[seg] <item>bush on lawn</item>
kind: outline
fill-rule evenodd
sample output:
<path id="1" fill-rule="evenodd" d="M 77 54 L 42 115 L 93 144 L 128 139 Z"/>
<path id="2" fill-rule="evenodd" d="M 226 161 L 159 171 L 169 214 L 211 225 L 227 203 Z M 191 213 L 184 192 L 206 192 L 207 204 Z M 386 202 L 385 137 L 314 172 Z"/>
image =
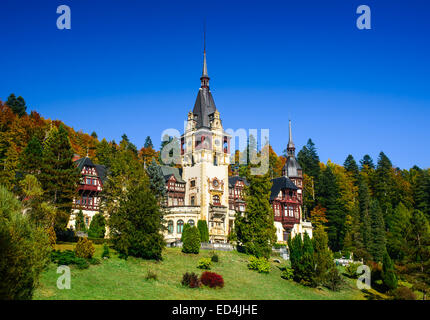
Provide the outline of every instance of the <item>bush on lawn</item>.
<path id="1" fill-rule="evenodd" d="M 206 220 L 199 220 L 197 224 L 197 228 L 199 229 L 201 242 L 209 242 L 209 233 L 207 224 Z"/>
<path id="2" fill-rule="evenodd" d="M 391 294 L 394 300 L 416 300 L 417 298 L 415 294 L 411 289 L 407 287 L 402 286 L 397 288 L 396 289 L 391 291 Z"/>
<path id="3" fill-rule="evenodd" d="M 281 278 L 288 280 L 292 280 L 294 276 L 294 272 L 292 268 L 286 267 L 281 273 Z"/>
<path id="4" fill-rule="evenodd" d="M 190 273 L 186 272 L 187 273 L 183 274 L 183 278 L 181 282 L 182 285 L 191 288 L 196 288 L 200 287 L 201 283 L 198 277 L 194 272 Z"/>
<path id="5" fill-rule="evenodd" d="M 105 242 L 103 246 L 103 251 L 101 256 L 103 260 L 105 258 L 110 258 L 110 253 L 108 245 Z"/>
<path id="6" fill-rule="evenodd" d="M 101 264 L 101 260 L 93 257 L 93 258 L 88 259 L 88 262 L 92 265 L 97 265 Z"/>
<path id="7" fill-rule="evenodd" d="M 215 288 L 218 287 L 222 288 L 224 285 L 224 281 L 221 275 L 218 274 L 213 272 L 205 271 L 201 276 L 200 280 L 203 285 L 208 286 L 211 288 Z"/>
<path id="8" fill-rule="evenodd" d="M 215 253 L 213 253 L 211 257 L 211 261 L 214 262 L 219 262 L 219 256 Z"/>
<path id="9" fill-rule="evenodd" d="M 212 262 L 210 258 L 201 258 L 198 263 L 198 268 L 203 269 L 209 270 L 211 267 Z"/>
<path id="10" fill-rule="evenodd" d="M 328 288 L 333 291 L 339 291 L 342 287 L 344 283 L 344 281 L 337 268 L 336 267 L 332 267 L 327 274 L 325 285 Z"/>
<path id="11" fill-rule="evenodd" d="M 156 273 L 151 270 L 148 270 L 146 275 L 145 278 L 147 280 L 157 280 L 158 277 Z"/>
<path id="12" fill-rule="evenodd" d="M 76 256 L 74 251 L 70 250 L 61 251 L 59 250 L 53 250 L 51 253 L 51 261 L 58 264 L 59 265 L 70 265 L 75 264 L 75 262 Z"/>
<path id="13" fill-rule="evenodd" d="M 183 243 L 182 252 L 187 253 L 191 253 L 198 254 L 200 249 L 201 244 L 200 239 L 200 234 L 198 228 L 194 226 L 186 229 L 183 233 Z"/>
<path id="14" fill-rule="evenodd" d="M 259 258 L 252 256 L 249 259 L 248 265 L 248 269 L 257 271 L 260 273 L 269 273 L 270 271 L 270 263 L 267 259 L 263 257 Z"/>
<path id="15" fill-rule="evenodd" d="M 362 264 L 359 263 L 350 263 L 345 267 L 345 271 L 348 276 L 348 277 L 353 278 L 355 279 L 359 277 L 359 274 L 357 274 L 358 267 Z"/>
<path id="16" fill-rule="evenodd" d="M 81 237 L 75 247 L 75 253 L 77 257 L 82 258 L 91 259 L 95 251 L 94 245 L 93 245 L 92 241 L 85 237 Z"/>
<path id="17" fill-rule="evenodd" d="M 76 258 L 75 258 L 74 262 L 79 269 L 85 269 L 89 268 L 90 264 L 89 263 L 86 259 L 78 257 Z"/>

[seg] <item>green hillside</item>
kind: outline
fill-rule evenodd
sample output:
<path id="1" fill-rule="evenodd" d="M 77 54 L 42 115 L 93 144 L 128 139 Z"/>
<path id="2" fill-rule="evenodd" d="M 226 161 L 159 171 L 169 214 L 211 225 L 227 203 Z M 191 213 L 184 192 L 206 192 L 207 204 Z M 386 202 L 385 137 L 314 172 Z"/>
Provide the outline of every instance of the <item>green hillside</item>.
<path id="1" fill-rule="evenodd" d="M 199 274 L 203 271 L 197 268 L 198 260 L 202 257 L 209 257 L 209 251 L 203 251 L 198 255 L 186 255 L 176 248 L 166 248 L 163 254 L 163 261 L 159 262 L 142 260 L 131 257 L 127 260 L 119 259 L 115 253 L 109 260 L 103 260 L 100 265 L 93 265 L 88 269 L 80 270 L 73 266 L 71 268 L 71 290 L 59 290 L 56 286 L 58 276 L 55 264 L 51 264 L 41 277 L 39 286 L 35 292 L 34 299 L 198 299 L 329 299 L 365 299 L 363 294 L 355 288 L 353 280 L 345 278 L 347 282 L 346 287 L 339 292 L 332 292 L 324 288 L 308 288 L 281 278 L 279 268 L 280 264 L 272 261 L 270 274 L 261 274 L 247 269 L 248 256 L 237 252 L 218 252 L 220 259 L 218 263 L 214 263 L 211 270 L 220 274 L 224 277 L 225 285 L 223 289 L 213 289 L 207 288 L 193 289 L 182 287 L 181 282 L 183 273 L 192 271 Z M 158 280 L 144 280 L 149 269 L 158 275 Z M 97 245 L 95 256 L 99 258 L 101 254 L 101 246 Z M 62 249 L 72 249 L 74 245 L 57 245 Z"/>

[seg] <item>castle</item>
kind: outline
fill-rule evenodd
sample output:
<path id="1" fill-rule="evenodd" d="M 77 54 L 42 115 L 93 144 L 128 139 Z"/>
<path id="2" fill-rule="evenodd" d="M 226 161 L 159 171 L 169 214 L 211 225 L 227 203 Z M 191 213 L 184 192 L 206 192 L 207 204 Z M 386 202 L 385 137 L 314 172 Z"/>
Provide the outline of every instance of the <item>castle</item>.
<path id="1" fill-rule="evenodd" d="M 193 109 L 188 114 L 186 128 L 181 138 L 181 169 L 167 166 L 161 166 L 162 173 L 165 179 L 167 192 L 167 212 L 165 216 L 167 223 L 167 230 L 164 235 L 167 243 L 178 241 L 181 237 L 184 224 L 196 225 L 198 220 L 203 220 L 207 222 L 211 242 L 227 242 L 228 236 L 234 226 L 236 212 L 244 213 L 246 206 L 244 195 L 244 188 L 248 183 L 245 178 L 234 176 L 229 177 L 228 170 L 230 162 L 230 142 L 231 136 L 224 131 L 221 119 L 209 87 L 209 78 L 207 70 L 206 51 L 204 51 L 201 83 Z M 292 140 L 291 121 L 289 127 L 288 157 L 281 177 L 273 179 L 270 200 L 274 213 L 274 222 L 277 232 L 277 240 L 281 242 L 286 241 L 289 235 L 303 234 L 306 230 L 312 237 L 312 226 L 310 222 L 304 221 L 302 213 L 303 189 L 303 179 L 302 170 L 295 156 L 295 147 Z"/>
<path id="2" fill-rule="evenodd" d="M 230 142 L 231 136 L 224 131 L 221 119 L 209 87 L 209 77 L 207 72 L 206 51 L 204 51 L 202 76 L 200 77 L 201 83 L 193 109 L 188 114 L 186 127 L 180 141 L 180 156 L 181 168 L 166 166 L 159 166 L 165 180 L 167 195 L 165 203 L 166 209 L 165 219 L 167 226 L 165 233 L 166 242 L 170 244 L 180 240 L 184 224 L 196 225 L 199 219 L 207 222 L 211 242 L 225 243 L 234 226 L 236 212 L 244 214 L 246 206 L 244 188 L 248 183 L 245 178 L 237 176 L 229 176 L 228 170 L 230 162 Z M 287 158 L 281 177 L 272 179 L 272 185 L 270 199 L 274 214 L 274 221 L 278 243 L 286 241 L 289 235 L 293 236 L 307 232 L 312 237 L 312 224 L 303 219 L 302 211 L 303 193 L 303 179 L 302 170 L 295 156 L 295 146 L 292 140 L 291 120 L 289 126 L 289 139 L 287 147 Z M 80 210 L 83 210 L 85 223 L 89 226 L 92 217 L 98 212 L 103 184 L 106 178 L 106 168 L 96 164 L 86 157 L 75 161 L 81 172 L 82 177 L 78 190 L 79 196 L 75 199 L 74 215 Z M 73 214 L 68 226 L 73 228 L 74 224 Z"/>

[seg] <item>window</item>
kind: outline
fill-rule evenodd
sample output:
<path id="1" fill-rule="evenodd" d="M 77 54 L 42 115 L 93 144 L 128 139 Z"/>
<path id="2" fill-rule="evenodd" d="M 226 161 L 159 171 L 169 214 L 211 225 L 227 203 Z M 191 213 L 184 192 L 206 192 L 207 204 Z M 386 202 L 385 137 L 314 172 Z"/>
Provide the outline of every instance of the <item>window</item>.
<path id="1" fill-rule="evenodd" d="M 213 204 L 216 205 L 220 205 L 220 197 L 218 195 L 214 195 L 213 198 Z"/>
<path id="2" fill-rule="evenodd" d="M 171 234 L 173 233 L 174 224 L 172 220 L 169 220 L 168 223 L 168 233 Z"/>
<path id="3" fill-rule="evenodd" d="M 188 223 L 192 228 L 195 224 L 194 220 L 190 219 L 189 221 L 188 219 Z"/>
<path id="4" fill-rule="evenodd" d="M 183 226 L 184 224 L 183 220 L 178 220 L 177 223 L 177 233 L 180 234 L 181 234 L 183 230 Z"/>
<path id="5" fill-rule="evenodd" d="M 195 180 L 191 180 L 190 185 L 191 189 L 193 187 L 195 187 Z"/>
<path id="6" fill-rule="evenodd" d="M 91 179 L 89 178 L 86 179 L 86 184 L 90 184 L 89 185 L 91 184 Z"/>
<path id="7" fill-rule="evenodd" d="M 289 211 L 289 216 L 292 217 L 294 216 L 294 208 L 291 206 L 288 207 Z"/>
<path id="8" fill-rule="evenodd" d="M 190 203 L 191 201 L 191 205 L 195 205 L 195 196 L 191 196 Z"/>

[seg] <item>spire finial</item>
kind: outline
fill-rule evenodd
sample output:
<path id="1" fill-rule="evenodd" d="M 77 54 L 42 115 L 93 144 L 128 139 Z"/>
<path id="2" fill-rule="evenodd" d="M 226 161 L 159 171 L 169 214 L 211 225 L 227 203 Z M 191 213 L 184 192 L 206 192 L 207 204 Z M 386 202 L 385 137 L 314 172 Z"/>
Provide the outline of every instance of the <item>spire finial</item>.
<path id="1" fill-rule="evenodd" d="M 287 154 L 290 156 L 294 156 L 295 152 L 295 146 L 292 137 L 292 131 L 291 120 L 289 120 L 289 139 L 287 147 Z"/>
<path id="2" fill-rule="evenodd" d="M 200 77 L 201 83 L 201 87 L 204 88 L 209 88 L 209 78 L 207 70 L 206 53 L 206 24 L 204 21 L 204 50 L 203 69 L 201 79 Z"/>

